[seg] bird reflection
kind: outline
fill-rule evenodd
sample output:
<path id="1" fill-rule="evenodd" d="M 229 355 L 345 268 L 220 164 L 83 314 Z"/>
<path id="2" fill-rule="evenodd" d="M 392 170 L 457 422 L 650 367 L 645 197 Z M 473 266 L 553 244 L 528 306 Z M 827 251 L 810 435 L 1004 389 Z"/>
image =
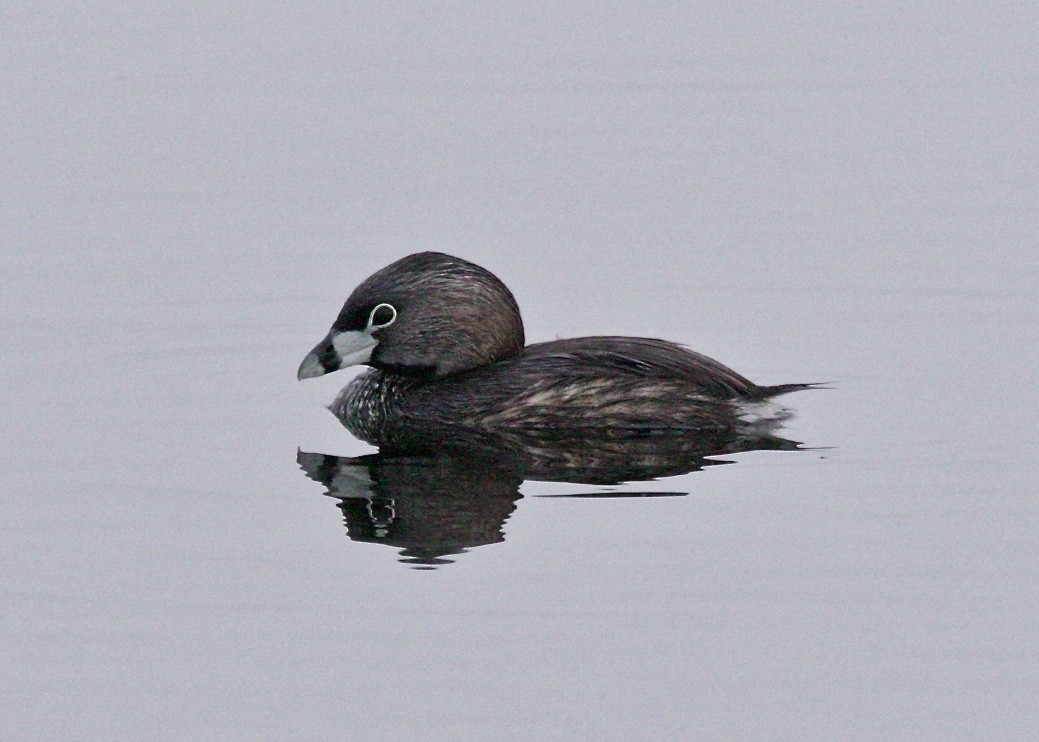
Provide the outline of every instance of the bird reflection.
<path id="1" fill-rule="evenodd" d="M 376 454 L 355 458 L 300 452 L 297 461 L 309 477 L 325 485 L 328 495 L 337 499 L 350 538 L 355 541 L 384 544 L 401 549 L 402 561 L 421 567 L 431 568 L 451 561 L 444 557 L 503 540 L 502 527 L 520 497 L 518 490 L 522 480 L 513 474 L 448 456 L 399 456 Z"/>
<path id="2" fill-rule="evenodd" d="M 801 444 L 764 432 L 726 430 L 691 435 L 687 432 L 636 437 L 591 437 L 578 440 L 476 434 L 445 431 L 407 449 L 350 458 L 298 451 L 297 462 L 309 478 L 324 485 L 328 495 L 338 501 L 350 540 L 384 544 L 400 550 L 401 561 L 420 569 L 431 569 L 454 561 L 446 557 L 505 540 L 502 528 L 521 497 L 519 486 L 526 480 L 589 484 L 607 486 L 687 474 L 709 466 L 733 462 L 708 457 L 754 450 L 798 450 Z M 557 496 L 589 498 L 682 495 L 686 492 L 634 492 L 607 490 Z"/>

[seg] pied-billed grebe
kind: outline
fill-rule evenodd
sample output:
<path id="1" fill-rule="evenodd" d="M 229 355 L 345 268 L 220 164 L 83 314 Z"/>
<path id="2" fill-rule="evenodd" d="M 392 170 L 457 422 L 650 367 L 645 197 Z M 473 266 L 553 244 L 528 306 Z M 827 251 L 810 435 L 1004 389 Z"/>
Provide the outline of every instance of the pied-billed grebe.
<path id="1" fill-rule="evenodd" d="M 809 388 L 810 384 L 757 385 L 718 362 L 670 342 L 644 338 L 599 336 L 559 340 L 525 346 L 523 323 L 514 296 L 496 276 L 473 263 L 441 253 L 427 252 L 407 256 L 373 274 L 352 292 L 327 336 L 303 359 L 298 371 L 299 380 L 319 376 L 348 366 L 366 364 L 373 369 L 349 382 L 330 408 L 351 432 L 367 442 L 383 447 L 407 447 L 411 442 L 460 431 L 506 434 L 516 431 L 560 438 L 637 436 L 732 427 L 747 403 L 763 402 L 779 394 Z"/>

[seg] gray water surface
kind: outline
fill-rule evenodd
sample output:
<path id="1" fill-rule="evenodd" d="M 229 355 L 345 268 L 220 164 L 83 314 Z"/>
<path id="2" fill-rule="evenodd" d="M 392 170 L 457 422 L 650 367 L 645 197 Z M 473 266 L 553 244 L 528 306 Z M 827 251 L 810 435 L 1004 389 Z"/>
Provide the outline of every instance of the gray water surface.
<path id="1" fill-rule="evenodd" d="M 1 519 L 0 736 L 5 739 L 1032 739 L 1039 724 L 1039 501 L 1036 496 L 1039 353 L 1039 61 L 1036 10 L 964 3 L 854 8 L 784 4 L 765 8 L 487 5 L 158 6 L 10 3 L 0 10 L 0 276 Z M 370 453 L 323 408 L 354 371 L 297 385 L 294 372 L 358 281 L 405 253 L 437 248 L 480 263 L 501 277 L 520 301 L 530 341 L 591 334 L 633 334 L 681 341 L 762 383 L 833 381 L 834 389 L 789 396 L 797 415 L 783 432 L 806 450 L 744 452 L 685 475 L 609 487 L 529 480 L 461 506 L 478 538 L 424 570 L 396 545 L 351 539 L 336 501 L 299 467 L 302 454 L 351 457 Z M 668 494 L 660 497 L 541 497 L 587 493 Z"/>

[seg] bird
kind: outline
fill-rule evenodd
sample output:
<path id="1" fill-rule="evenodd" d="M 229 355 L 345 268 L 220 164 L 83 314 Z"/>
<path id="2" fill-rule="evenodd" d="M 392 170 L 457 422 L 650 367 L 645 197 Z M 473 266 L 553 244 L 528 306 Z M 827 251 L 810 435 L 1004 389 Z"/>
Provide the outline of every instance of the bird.
<path id="1" fill-rule="evenodd" d="M 821 386 L 813 383 L 757 384 L 715 360 L 670 341 L 643 337 L 597 336 L 561 339 L 527 345 L 519 307 L 512 293 L 497 276 L 475 263 L 439 252 L 419 252 L 397 260 L 364 280 L 349 296 L 326 336 L 304 357 L 296 376 L 301 381 L 359 364 L 370 368 L 347 384 L 329 408 L 359 439 L 386 449 L 434 448 L 452 438 L 536 437 L 540 440 L 627 439 L 733 430 L 764 421 L 771 424 L 790 415 L 772 402 L 776 396 Z"/>

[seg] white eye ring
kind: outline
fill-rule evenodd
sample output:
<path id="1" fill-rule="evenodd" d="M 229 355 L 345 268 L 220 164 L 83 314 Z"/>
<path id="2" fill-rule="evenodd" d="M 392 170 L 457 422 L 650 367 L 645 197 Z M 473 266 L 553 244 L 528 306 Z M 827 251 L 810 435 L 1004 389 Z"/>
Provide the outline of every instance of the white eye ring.
<path id="1" fill-rule="evenodd" d="M 398 315 L 397 311 L 391 304 L 385 303 L 380 303 L 374 307 L 369 316 L 366 331 L 370 331 L 384 328 L 392 324 L 396 320 Z M 375 315 L 381 308 L 386 308 L 390 310 L 392 314 L 391 318 L 387 322 L 380 324 L 375 324 Z"/>

